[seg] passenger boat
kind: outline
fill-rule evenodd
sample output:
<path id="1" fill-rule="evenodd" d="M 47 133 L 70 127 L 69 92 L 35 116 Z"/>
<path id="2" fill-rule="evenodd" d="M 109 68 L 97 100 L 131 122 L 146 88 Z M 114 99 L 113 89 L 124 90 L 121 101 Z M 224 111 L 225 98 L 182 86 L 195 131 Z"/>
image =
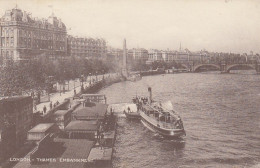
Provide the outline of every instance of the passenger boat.
<path id="1" fill-rule="evenodd" d="M 182 121 L 179 115 L 173 110 L 172 103 L 169 101 L 163 103 L 159 102 L 156 102 L 152 100 L 152 91 L 150 87 L 149 86 L 148 90 L 150 93 L 150 98 L 140 98 L 137 97 L 132 101 L 137 104 L 137 108 L 139 113 L 140 113 L 141 119 L 142 124 L 151 130 L 165 137 L 170 138 L 174 138 L 181 137 L 186 135 Z"/>

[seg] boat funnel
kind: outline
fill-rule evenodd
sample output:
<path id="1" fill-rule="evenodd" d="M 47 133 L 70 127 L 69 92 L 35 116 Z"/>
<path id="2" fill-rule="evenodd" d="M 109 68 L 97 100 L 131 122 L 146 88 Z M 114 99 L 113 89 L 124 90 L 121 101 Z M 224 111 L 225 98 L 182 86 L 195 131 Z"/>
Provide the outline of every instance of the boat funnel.
<path id="1" fill-rule="evenodd" d="M 152 101 L 152 91 L 151 87 L 148 87 L 148 91 L 150 95 L 148 96 L 150 96 L 149 98 L 149 102 L 151 105 Z"/>

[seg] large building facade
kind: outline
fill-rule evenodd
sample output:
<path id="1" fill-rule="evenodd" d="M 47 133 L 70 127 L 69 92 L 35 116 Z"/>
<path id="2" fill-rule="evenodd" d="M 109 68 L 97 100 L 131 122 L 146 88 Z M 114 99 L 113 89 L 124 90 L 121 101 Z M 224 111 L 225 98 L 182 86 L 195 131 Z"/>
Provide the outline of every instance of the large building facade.
<path id="1" fill-rule="evenodd" d="M 164 50 L 160 50 L 152 49 L 148 51 L 148 61 L 146 62 L 150 63 L 156 61 L 161 61 L 170 62 L 175 61 L 175 62 L 183 64 L 191 62 L 198 62 L 205 63 L 209 62 L 210 58 L 210 56 L 208 52 L 206 51 L 190 52 L 188 49 L 176 51 Z"/>
<path id="2" fill-rule="evenodd" d="M 152 49 L 151 48 L 148 52 L 148 61 L 150 62 L 159 61 L 163 61 L 162 52 L 162 50 Z"/>
<path id="3" fill-rule="evenodd" d="M 83 38 L 81 37 L 68 36 L 68 55 L 71 56 L 83 58 L 88 59 L 102 59 L 106 58 L 107 48 L 106 43 L 107 42 L 103 39 Z"/>
<path id="4" fill-rule="evenodd" d="M 66 57 L 67 47 L 67 36 L 66 27 L 62 21 L 53 15 L 45 19 L 40 19 L 32 18 L 30 14 L 26 12 L 16 8 L 6 11 L 4 15 L 0 21 L 0 35 L 1 39 L 0 46 L 0 56 L 2 60 L 9 60 L 11 59 L 15 61 L 30 60 L 42 55 L 53 59 Z"/>
<path id="5" fill-rule="evenodd" d="M 134 61 L 135 60 L 138 60 L 142 62 L 144 62 L 148 60 L 148 50 L 147 50 L 143 48 L 134 48 L 128 51 L 128 55 L 132 57 Z"/>

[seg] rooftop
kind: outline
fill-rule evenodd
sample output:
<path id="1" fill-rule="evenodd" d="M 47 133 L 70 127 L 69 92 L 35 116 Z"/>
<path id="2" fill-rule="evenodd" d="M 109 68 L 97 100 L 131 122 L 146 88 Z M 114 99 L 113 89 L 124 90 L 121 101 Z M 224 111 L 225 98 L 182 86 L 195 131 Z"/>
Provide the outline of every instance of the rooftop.
<path id="1" fill-rule="evenodd" d="M 4 97 L 0 98 L 0 102 L 9 102 L 18 101 L 22 100 L 29 99 L 32 97 L 30 96 L 14 96 L 10 97 Z"/>
<path id="2" fill-rule="evenodd" d="M 47 18 L 49 19 L 44 19 L 32 18 L 31 14 L 29 12 L 23 11 L 20 9 L 18 9 L 17 7 L 10 10 L 7 10 L 4 15 L 0 20 L 0 21 L 5 22 L 15 21 L 27 23 L 34 24 L 36 27 L 44 29 L 50 29 L 53 27 L 61 29 L 66 30 L 66 27 L 64 23 L 59 19 L 53 15 Z"/>
<path id="3" fill-rule="evenodd" d="M 70 110 L 58 110 L 53 114 L 56 115 L 64 115 Z"/>
<path id="4" fill-rule="evenodd" d="M 76 121 L 72 121 L 65 127 L 65 131 L 95 131 L 99 128 L 98 127 L 97 121 L 88 121 L 74 120 Z"/>
<path id="5" fill-rule="evenodd" d="M 83 139 L 64 139 L 56 138 L 52 143 L 48 145 L 46 150 L 43 150 L 46 152 L 40 152 L 39 156 L 36 157 L 39 158 L 50 158 L 53 160 L 51 161 L 44 161 L 40 162 L 37 164 L 31 165 L 30 162 L 20 162 L 14 167 L 17 168 L 25 168 L 23 167 L 30 168 L 73 168 L 71 167 L 79 168 L 83 168 L 85 164 L 84 160 L 87 160 L 88 157 L 91 149 L 95 142 Z M 25 158 L 29 158 L 28 154 Z M 76 161 L 79 160 L 82 159 L 81 161 Z"/>
<path id="6" fill-rule="evenodd" d="M 46 131 L 54 125 L 54 123 L 41 123 L 39 124 L 33 128 L 29 131 L 27 131 L 31 133 L 32 132 L 45 132 Z"/>
<path id="7" fill-rule="evenodd" d="M 80 116 L 80 117 L 84 116 L 88 117 L 99 116 L 104 116 L 107 110 L 108 105 L 107 104 L 97 103 L 86 103 L 87 107 L 84 107 L 74 111 L 72 114 L 75 116 Z"/>

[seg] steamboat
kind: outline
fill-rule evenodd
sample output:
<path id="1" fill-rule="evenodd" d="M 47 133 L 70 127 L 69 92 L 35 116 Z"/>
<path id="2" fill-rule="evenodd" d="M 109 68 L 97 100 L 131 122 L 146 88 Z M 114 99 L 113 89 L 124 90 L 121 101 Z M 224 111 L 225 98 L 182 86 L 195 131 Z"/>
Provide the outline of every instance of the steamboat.
<path id="1" fill-rule="evenodd" d="M 163 137 L 172 138 L 176 138 L 181 137 L 186 135 L 184 128 L 183 123 L 180 117 L 173 109 L 172 103 L 169 101 L 163 103 L 161 102 L 157 102 L 152 100 L 152 90 L 150 86 L 147 91 L 151 94 L 149 98 L 140 97 L 136 97 L 132 100 L 137 106 L 138 111 L 141 117 L 141 121 L 145 127 L 146 126 L 149 129 L 163 136 Z"/>

